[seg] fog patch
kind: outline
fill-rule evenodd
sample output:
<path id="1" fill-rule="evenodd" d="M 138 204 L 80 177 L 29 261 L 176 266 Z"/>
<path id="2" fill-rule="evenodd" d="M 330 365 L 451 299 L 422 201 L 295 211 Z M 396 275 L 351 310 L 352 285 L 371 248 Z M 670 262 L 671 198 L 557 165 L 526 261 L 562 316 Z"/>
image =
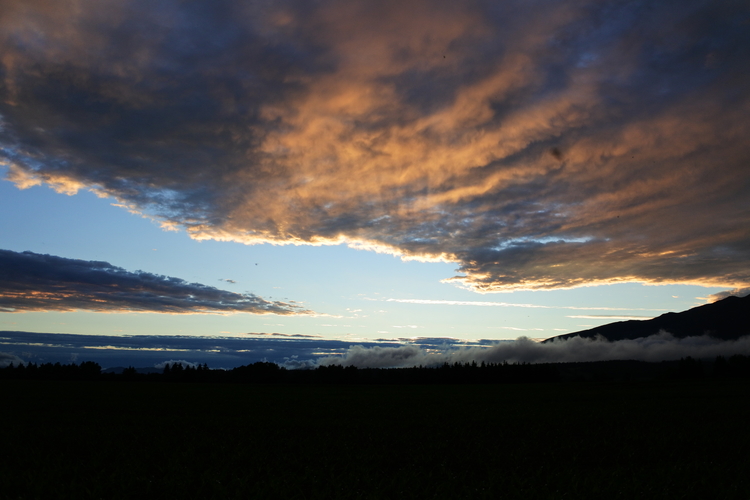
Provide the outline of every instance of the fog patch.
<path id="1" fill-rule="evenodd" d="M 0 352 L 0 368 L 5 368 L 12 364 L 15 366 L 24 365 L 27 363 L 17 356 L 10 353 Z"/>
<path id="2" fill-rule="evenodd" d="M 408 367 L 428 364 L 426 360 L 430 355 L 423 349 L 415 345 L 411 345 L 396 347 L 382 347 L 376 346 L 368 348 L 360 345 L 356 345 L 349 348 L 342 357 L 334 356 L 322 358 L 318 360 L 318 364 L 323 366 L 332 365 L 343 365 L 348 366 L 352 365 L 361 368 L 379 368 Z M 440 364 L 436 361 L 430 364 Z"/>
<path id="3" fill-rule="evenodd" d="M 316 368 L 318 366 L 315 361 L 307 359 L 299 359 L 298 355 L 293 355 L 289 357 L 284 357 L 284 361 L 276 363 L 281 367 L 287 369 L 297 369 L 301 370 L 312 369 Z"/>
<path id="4" fill-rule="evenodd" d="M 505 342 L 488 347 L 447 348 L 442 350 L 431 349 L 427 350 L 414 345 L 398 347 L 373 347 L 353 346 L 341 356 L 331 356 L 318 359 L 318 365 L 332 365 L 355 366 L 359 368 L 387 368 L 429 366 L 438 366 L 444 364 L 480 362 L 493 363 L 552 363 L 620 360 L 634 360 L 652 362 L 675 360 L 688 356 L 699 359 L 750 353 L 750 335 L 734 341 L 724 341 L 705 335 L 679 339 L 667 332 L 661 330 L 658 334 L 636 339 L 610 342 L 602 337 L 590 339 L 579 337 L 556 340 L 543 344 L 526 337 L 520 337 L 513 341 Z"/>

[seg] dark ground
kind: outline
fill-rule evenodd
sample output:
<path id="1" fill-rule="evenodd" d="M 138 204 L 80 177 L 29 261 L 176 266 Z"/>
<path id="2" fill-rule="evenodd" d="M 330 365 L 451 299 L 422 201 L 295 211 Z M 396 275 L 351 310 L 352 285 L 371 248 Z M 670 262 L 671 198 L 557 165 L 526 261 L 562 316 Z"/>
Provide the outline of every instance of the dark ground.
<path id="1" fill-rule="evenodd" d="M 3 403 L 0 420 L 3 431 L 0 465 L 0 498 L 139 498 L 155 496 L 166 498 L 597 498 L 723 498 L 750 498 L 750 383 L 745 380 L 698 379 L 637 382 L 476 385 L 270 385 L 146 383 L 119 381 L 64 382 L 0 380 Z"/>

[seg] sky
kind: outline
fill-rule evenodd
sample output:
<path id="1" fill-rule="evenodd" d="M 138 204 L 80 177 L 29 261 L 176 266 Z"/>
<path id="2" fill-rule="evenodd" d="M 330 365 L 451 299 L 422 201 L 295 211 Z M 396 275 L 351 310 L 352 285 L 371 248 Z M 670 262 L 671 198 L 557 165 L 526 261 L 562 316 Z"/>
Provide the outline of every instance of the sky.
<path id="1" fill-rule="evenodd" d="M 134 335 L 142 338 L 135 355 L 167 335 L 190 346 L 197 338 L 242 340 L 253 346 L 241 361 L 356 355 L 355 349 L 433 349 L 440 345 L 478 349 L 522 337 L 541 339 L 626 319 L 645 319 L 686 309 L 750 289 L 750 6 L 738 1 L 609 2 L 595 1 L 210 1 L 5 1 L 0 4 L 0 273 L 0 332 L 0 350 L 13 358 L 38 361 L 94 355 L 69 337 L 122 348 Z M 57 334 L 40 342 L 20 333 Z M 195 346 L 167 354 L 204 352 Z M 283 357 L 267 350 L 273 339 Z M 43 353 L 28 346 L 55 345 Z"/>

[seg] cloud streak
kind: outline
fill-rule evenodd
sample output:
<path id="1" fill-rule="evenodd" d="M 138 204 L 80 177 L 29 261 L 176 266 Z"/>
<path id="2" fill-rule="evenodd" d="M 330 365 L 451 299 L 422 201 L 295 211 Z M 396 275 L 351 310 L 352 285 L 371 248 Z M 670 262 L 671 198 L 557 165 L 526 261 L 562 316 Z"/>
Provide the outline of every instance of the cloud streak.
<path id="1" fill-rule="evenodd" d="M 306 338 L 310 339 L 315 338 L 323 338 L 323 335 L 292 334 L 288 334 L 275 332 L 269 333 L 264 333 L 251 332 L 244 334 L 249 336 L 266 337 L 270 336 L 271 337 L 280 337 L 295 338 L 299 339 L 300 338 Z"/>
<path id="2" fill-rule="evenodd" d="M 572 318 L 591 319 L 611 319 L 640 320 L 644 320 L 653 319 L 653 316 L 631 315 L 570 315 L 566 317 Z"/>
<path id="3" fill-rule="evenodd" d="M 468 306 L 491 307 L 507 307 L 530 308 L 555 309 L 590 310 L 605 310 L 614 311 L 619 310 L 623 311 L 640 310 L 659 311 L 662 309 L 630 308 L 605 307 L 567 306 L 552 306 L 524 303 L 513 303 L 489 301 L 465 301 L 432 299 L 400 299 L 390 298 L 384 300 L 387 302 L 392 302 L 431 305 L 447 305 Z"/>
<path id="4" fill-rule="evenodd" d="M 102 261 L 87 261 L 26 252 L 21 253 L 0 249 L 0 312 L 57 311 L 71 311 L 80 310 L 104 312 L 152 312 L 177 314 L 194 313 L 241 313 L 286 315 L 295 314 L 314 314 L 299 305 L 267 300 L 255 295 L 235 293 L 196 283 L 190 283 L 178 278 L 152 274 L 142 271 L 130 272 Z"/>
<path id="5" fill-rule="evenodd" d="M 45 363 L 52 362 L 68 363 L 75 358 L 84 361 L 95 361 L 103 367 L 132 366 L 140 367 L 154 366 L 169 360 L 185 360 L 191 363 L 206 363 L 212 368 L 230 368 L 262 361 L 269 361 L 289 367 L 313 367 L 317 358 L 345 352 L 354 343 L 342 341 L 305 338 L 262 337 L 256 334 L 240 337 L 200 337 L 164 335 L 156 336 L 79 335 L 73 334 L 0 331 L 0 365 L 21 362 Z M 357 342 L 365 346 L 381 345 L 398 346 L 398 342 Z"/>
<path id="6" fill-rule="evenodd" d="M 181 2 L 83 1 L 9 0 L 0 13 L 0 144 L 8 178 L 21 188 L 45 183 L 66 194 L 89 188 L 162 221 L 165 228 L 183 228 L 194 238 L 282 244 L 346 244 L 414 259 L 456 262 L 460 273 L 446 280 L 481 292 L 521 289 L 548 289 L 617 282 L 678 283 L 748 287 L 750 248 L 750 142 L 746 125 L 750 102 L 748 7 L 739 1 L 619 2 L 485 1 L 459 2 L 332 0 L 310 3 Z"/>

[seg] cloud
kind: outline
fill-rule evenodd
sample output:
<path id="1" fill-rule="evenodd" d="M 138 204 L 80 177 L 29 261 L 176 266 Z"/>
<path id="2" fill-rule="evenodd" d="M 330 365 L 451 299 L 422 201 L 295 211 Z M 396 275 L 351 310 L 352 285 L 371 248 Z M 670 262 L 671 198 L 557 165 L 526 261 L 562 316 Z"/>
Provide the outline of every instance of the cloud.
<path id="1" fill-rule="evenodd" d="M 285 357 L 283 361 L 276 363 L 280 366 L 287 369 L 301 369 L 299 370 L 313 369 L 317 367 L 317 364 L 313 360 L 305 359 L 298 359 L 298 355 L 293 355 L 289 357 Z"/>
<path id="2" fill-rule="evenodd" d="M 750 294 L 750 287 L 745 288 L 736 288 L 732 290 L 728 290 L 709 295 L 707 299 L 709 303 L 713 303 L 731 296 L 744 297 Z"/>
<path id="3" fill-rule="evenodd" d="M 250 332 L 245 335 L 263 337 L 265 336 L 278 337 L 303 338 L 323 338 L 323 335 L 316 335 L 296 334 L 272 333 L 260 333 Z"/>
<path id="4" fill-rule="evenodd" d="M 748 8 L 740 2 L 648 2 L 404 1 L 325 0 L 317 3 L 202 1 L 195 2 L 83 1 L 8 0 L 0 13 L 0 147 L 8 178 L 22 189 L 44 183 L 65 194 L 88 188 L 161 221 L 165 228 L 184 228 L 192 238 L 280 244 L 344 244 L 412 259 L 457 262 L 459 273 L 445 280 L 480 292 L 563 288 L 615 282 L 678 283 L 748 287 L 750 150 L 747 123 L 750 99 Z"/>
<path id="5" fill-rule="evenodd" d="M 627 308 L 617 307 L 597 307 L 575 306 L 551 306 L 535 304 L 521 303 L 513 303 L 489 301 L 468 301 L 446 300 L 422 299 L 401 299 L 389 298 L 384 301 L 391 302 L 432 305 L 448 305 L 469 306 L 492 307 L 508 307 L 531 308 L 556 309 L 589 310 L 620 310 L 624 311 L 635 310 L 649 310 L 658 311 L 662 309 Z"/>
<path id="6" fill-rule="evenodd" d="M 593 319 L 614 319 L 637 320 L 642 320 L 653 319 L 653 316 L 631 315 L 590 315 L 570 315 L 566 317 L 572 318 Z"/>
<path id="7" fill-rule="evenodd" d="M 26 252 L 21 253 L 0 249 L 0 312 L 51 311 L 70 311 L 81 310 L 107 312 L 211 313 L 293 314 L 313 314 L 299 305 L 267 300 L 252 294 L 239 294 L 196 283 L 190 283 L 178 278 L 152 274 L 142 271 L 130 272 L 102 261 L 87 261 Z"/>
<path id="8" fill-rule="evenodd" d="M 446 300 L 422 299 L 397 299 L 391 298 L 385 300 L 389 302 L 410 303 L 414 304 L 437 305 L 482 306 L 485 307 L 513 307 L 536 308 L 549 308 L 549 306 L 530 304 L 518 304 L 501 302 L 481 301 L 468 301 Z"/>
<path id="9" fill-rule="evenodd" d="M 636 360 L 652 362 L 678 359 L 689 356 L 700 359 L 739 354 L 746 355 L 750 348 L 750 335 L 734 341 L 722 341 L 708 336 L 677 338 L 663 331 L 658 334 L 636 339 L 611 342 L 601 338 L 589 339 L 578 337 L 556 340 L 550 343 L 540 343 L 526 337 L 520 337 L 514 341 L 498 343 L 490 347 L 470 347 L 455 349 L 445 349 L 439 352 L 424 350 L 415 345 L 392 347 L 376 347 L 353 346 L 340 356 L 327 356 L 316 361 L 321 365 L 352 365 L 362 368 L 385 368 L 441 365 L 445 363 L 489 362 L 496 363 L 554 363 L 617 360 Z"/>
<path id="10" fill-rule="evenodd" d="M 8 356 L 21 356 L 26 361 L 36 363 L 70 363 L 73 356 L 77 354 L 80 361 L 95 361 L 104 368 L 130 366 L 141 367 L 154 366 L 167 360 L 181 360 L 197 364 L 207 363 L 211 368 L 231 368 L 260 361 L 269 361 L 281 364 L 293 359 L 301 360 L 299 366 L 312 366 L 318 358 L 342 353 L 355 343 L 346 341 L 302 338 L 272 337 L 205 337 L 162 335 L 154 336 L 83 335 L 60 333 L 48 333 L 1 331 L 0 336 L 0 347 Z M 376 345 L 395 346 L 400 345 L 392 341 L 379 342 L 356 342 L 367 347 Z"/>
<path id="11" fill-rule="evenodd" d="M 409 345 L 397 347 L 382 347 L 376 346 L 367 348 L 367 347 L 357 345 L 349 348 L 344 356 L 338 357 L 336 356 L 323 358 L 319 360 L 318 364 L 322 366 L 338 364 L 346 366 L 355 366 L 359 368 L 388 368 L 410 366 L 416 366 L 423 363 L 417 361 L 432 358 L 416 345 Z"/>
<path id="12" fill-rule="evenodd" d="M 108 336 L 2 331 L 0 341 L 4 354 L 0 355 L 0 366 L 4 363 L 25 361 L 37 363 L 57 362 L 70 363 L 75 354 L 80 361 L 95 361 L 105 368 L 120 366 L 156 366 L 163 369 L 164 359 L 194 364 L 206 363 L 213 368 L 241 366 L 259 361 L 270 361 L 289 368 L 308 368 L 338 364 L 357 367 L 386 368 L 441 365 L 445 363 L 489 362 L 498 363 L 505 361 L 513 363 L 580 362 L 626 359 L 654 362 L 679 359 L 688 356 L 698 359 L 739 354 L 746 355 L 750 350 L 750 335 L 734 341 L 722 341 L 705 335 L 677 339 L 664 331 L 652 336 L 614 342 L 576 337 L 541 343 L 524 336 L 512 341 L 479 340 L 469 341 L 446 338 L 424 338 L 360 342 L 299 338 L 259 337 L 220 338 L 179 336 Z"/>
<path id="13" fill-rule="evenodd" d="M 22 364 L 27 364 L 22 359 L 15 355 L 10 353 L 0 352 L 0 368 L 5 368 L 12 364 L 15 366 L 18 366 Z"/>

